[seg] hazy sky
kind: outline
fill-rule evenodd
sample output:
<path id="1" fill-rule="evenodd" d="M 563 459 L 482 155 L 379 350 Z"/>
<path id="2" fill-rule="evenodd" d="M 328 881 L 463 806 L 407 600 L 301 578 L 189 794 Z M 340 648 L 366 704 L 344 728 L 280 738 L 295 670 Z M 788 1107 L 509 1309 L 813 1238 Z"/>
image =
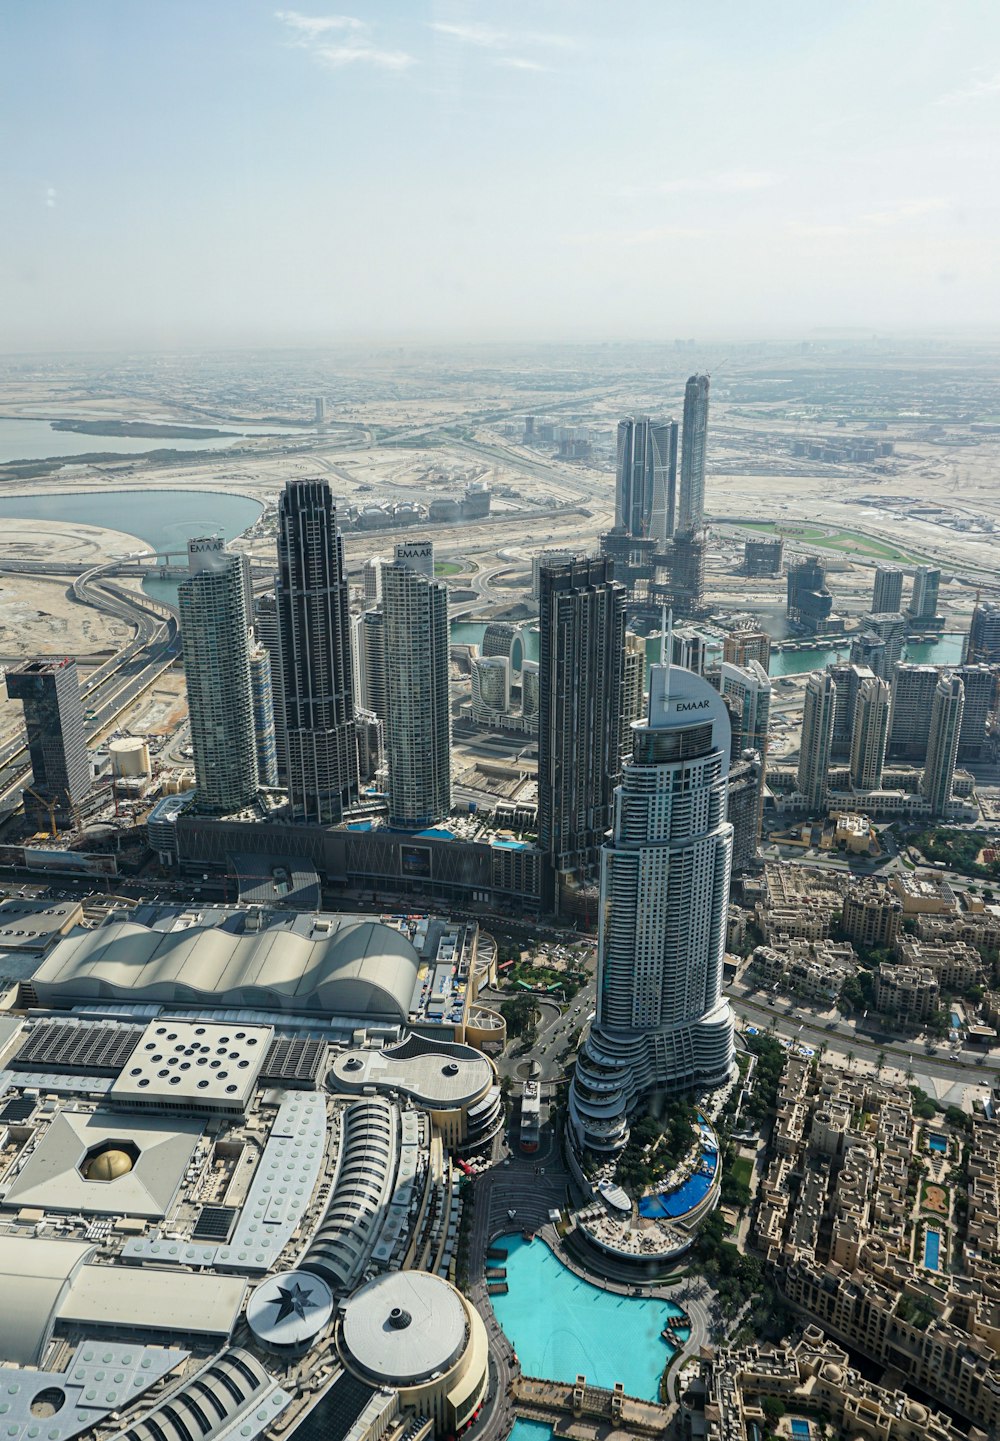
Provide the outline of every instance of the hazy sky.
<path id="1" fill-rule="evenodd" d="M 0 349 L 327 343 L 357 339 L 654 339 L 719 331 L 802 332 L 817 324 L 896 328 L 995 325 L 1000 321 L 1000 2 L 992 0 L 352 0 L 285 10 L 256 0 L 7 0 L 0 7 Z"/>

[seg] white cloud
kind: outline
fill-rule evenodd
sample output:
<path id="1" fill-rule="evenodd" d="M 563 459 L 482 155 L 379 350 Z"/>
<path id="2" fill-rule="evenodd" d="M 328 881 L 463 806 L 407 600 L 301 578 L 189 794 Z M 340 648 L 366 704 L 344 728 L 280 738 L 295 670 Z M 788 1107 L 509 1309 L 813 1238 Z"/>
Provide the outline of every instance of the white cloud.
<path id="1" fill-rule="evenodd" d="M 370 37 L 370 26 L 358 17 L 343 15 L 308 16 L 296 11 L 277 11 L 274 16 L 287 27 L 291 36 L 290 44 L 305 49 L 323 66 L 330 69 L 339 69 L 355 65 L 368 65 L 378 69 L 400 72 L 416 63 L 415 57 L 403 51 L 379 48 Z M 339 37 L 339 43 L 331 43 L 334 36 Z"/>
<path id="2" fill-rule="evenodd" d="M 47 186 L 45 190 L 45 206 L 48 208 L 55 208 L 57 195 L 56 189 L 52 186 Z"/>
<path id="3" fill-rule="evenodd" d="M 432 22 L 428 28 L 439 34 L 478 48 L 499 51 L 529 49 L 535 47 L 567 50 L 577 48 L 578 42 L 572 37 L 555 33 L 526 31 L 511 32 L 500 30 L 488 25 L 445 22 Z M 513 68 L 530 69 L 544 69 L 548 67 L 528 61 L 520 64 L 505 60 L 498 63 L 513 64 Z"/>
<path id="4" fill-rule="evenodd" d="M 784 177 L 772 171 L 735 170 L 705 176 L 684 178 L 652 184 L 638 192 L 648 194 L 711 193 L 728 194 L 750 192 L 772 187 L 781 183 Z"/>
<path id="5" fill-rule="evenodd" d="M 963 86 L 952 92 L 944 94 L 935 102 L 939 105 L 959 105 L 991 98 L 1000 95 L 1000 71 L 987 75 L 974 76 Z"/>
<path id="6" fill-rule="evenodd" d="M 497 59 L 496 63 L 501 66 L 524 71 L 539 72 L 546 72 L 551 68 L 535 61 L 520 56 L 505 56 Z"/>

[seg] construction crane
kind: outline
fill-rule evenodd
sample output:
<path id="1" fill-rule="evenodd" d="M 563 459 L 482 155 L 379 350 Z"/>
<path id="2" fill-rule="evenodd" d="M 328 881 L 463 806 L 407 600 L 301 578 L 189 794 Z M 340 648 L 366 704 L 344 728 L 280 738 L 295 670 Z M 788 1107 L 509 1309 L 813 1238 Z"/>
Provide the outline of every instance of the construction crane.
<path id="1" fill-rule="evenodd" d="M 23 789 L 24 794 L 31 795 L 48 814 L 50 838 L 56 838 L 58 831 L 55 819 L 58 807 L 55 801 L 47 800 L 31 787 L 26 785 Z"/>

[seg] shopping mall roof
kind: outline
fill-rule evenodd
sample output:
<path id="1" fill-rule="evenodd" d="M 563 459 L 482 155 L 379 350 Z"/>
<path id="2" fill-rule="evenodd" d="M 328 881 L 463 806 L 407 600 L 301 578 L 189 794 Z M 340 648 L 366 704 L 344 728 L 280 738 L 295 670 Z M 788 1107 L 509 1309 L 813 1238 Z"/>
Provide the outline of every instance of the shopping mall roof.
<path id="1" fill-rule="evenodd" d="M 406 1020 L 418 974 L 419 958 L 411 942 L 397 930 L 373 919 L 344 916 L 298 916 L 292 924 L 263 925 L 259 930 L 179 923 L 168 930 L 119 920 L 70 936 L 60 942 L 34 975 L 33 983 L 40 1005 L 71 1004 L 100 999 L 133 1003 L 155 1002 L 188 1006 L 222 1006 Z"/>
<path id="2" fill-rule="evenodd" d="M 16 1365 L 39 1365 L 61 1302 L 75 1273 L 96 1248 L 88 1243 L 0 1235 L 0 1335 L 0 1361 Z"/>
<path id="3" fill-rule="evenodd" d="M 395 1091 L 407 1095 L 418 1104 L 437 1110 L 458 1108 L 475 1100 L 495 1079 L 490 1061 L 473 1048 L 459 1043 L 441 1044 L 413 1035 L 402 1045 L 388 1050 L 354 1049 L 345 1051 L 336 1056 L 329 1074 L 330 1082 L 340 1091 L 360 1093 L 370 1086 L 382 1091 Z"/>
<path id="4" fill-rule="evenodd" d="M 409 1270 L 382 1275 L 357 1291 L 344 1306 L 343 1339 L 347 1352 L 363 1374 L 383 1385 L 404 1387 L 417 1384 L 447 1369 L 456 1361 L 466 1345 L 467 1317 L 460 1295 L 444 1278 L 425 1272 Z"/>

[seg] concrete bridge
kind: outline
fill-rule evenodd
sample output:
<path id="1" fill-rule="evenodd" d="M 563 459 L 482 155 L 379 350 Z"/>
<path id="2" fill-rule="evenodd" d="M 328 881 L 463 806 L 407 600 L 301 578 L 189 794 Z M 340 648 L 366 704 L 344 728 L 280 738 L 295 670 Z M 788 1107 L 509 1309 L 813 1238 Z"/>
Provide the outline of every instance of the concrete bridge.
<path id="1" fill-rule="evenodd" d="M 617 1432 L 654 1438 L 663 1437 L 676 1408 L 625 1395 L 622 1384 L 618 1383 L 611 1389 L 588 1385 L 585 1376 L 579 1375 L 574 1384 L 517 1374 L 511 1378 L 509 1394 L 515 1411 L 529 1419 L 541 1420 L 553 1426 L 556 1435 L 587 1441 L 608 1437 Z"/>

